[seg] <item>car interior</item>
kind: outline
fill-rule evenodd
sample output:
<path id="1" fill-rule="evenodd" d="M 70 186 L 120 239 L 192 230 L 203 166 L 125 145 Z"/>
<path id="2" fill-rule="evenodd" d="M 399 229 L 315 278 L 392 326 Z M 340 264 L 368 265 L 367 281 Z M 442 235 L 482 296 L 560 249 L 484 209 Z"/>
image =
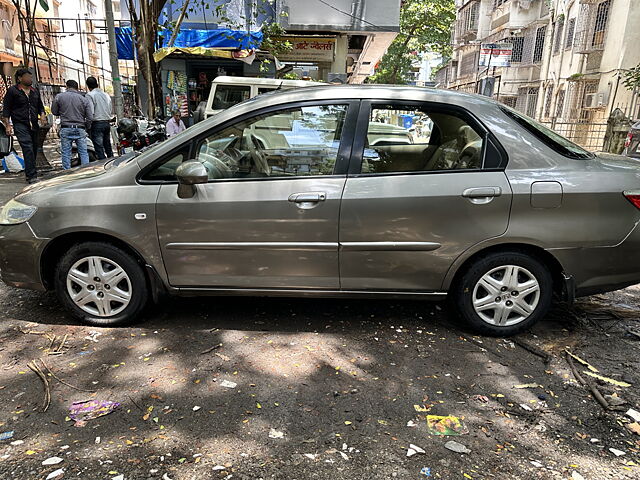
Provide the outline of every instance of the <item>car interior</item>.
<path id="1" fill-rule="evenodd" d="M 384 113 L 374 110 L 371 117 L 378 120 L 370 124 L 362 165 L 362 173 L 416 172 L 421 171 L 468 169 L 482 168 L 482 151 L 483 141 L 481 136 L 461 118 L 449 114 L 435 113 L 425 114 L 419 111 L 403 112 L 403 116 L 417 118 L 420 123 L 431 123 L 431 128 L 417 134 L 412 133 L 412 127 L 406 128 L 404 137 L 397 135 L 389 140 L 372 142 L 372 131 L 379 130 L 380 118 L 396 118 L 400 116 L 396 111 Z"/>
<path id="2" fill-rule="evenodd" d="M 347 106 L 334 105 L 326 107 L 303 107 L 263 116 L 233 125 L 202 140 L 197 148 L 196 160 L 201 161 L 207 169 L 210 180 L 234 178 L 251 178 L 331 174 L 336 160 Z M 483 138 L 461 118 L 450 114 L 382 109 L 373 109 L 362 164 L 362 173 L 383 173 L 467 169 L 482 168 Z M 151 180 L 175 180 L 175 170 L 187 157 L 182 152 L 164 163 L 145 176 Z"/>

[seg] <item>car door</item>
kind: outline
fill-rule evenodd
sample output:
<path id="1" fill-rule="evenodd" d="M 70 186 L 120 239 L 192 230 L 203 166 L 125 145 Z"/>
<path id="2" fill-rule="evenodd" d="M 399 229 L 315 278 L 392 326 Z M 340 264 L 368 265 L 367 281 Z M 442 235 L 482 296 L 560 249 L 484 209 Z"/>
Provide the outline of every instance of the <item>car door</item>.
<path id="1" fill-rule="evenodd" d="M 462 252 L 481 241 L 503 234 L 507 230 L 511 201 L 511 189 L 504 172 L 506 156 L 495 140 L 469 112 L 451 105 L 393 101 L 389 102 L 362 102 L 353 151 L 352 163 L 343 196 L 340 219 L 340 238 L 341 288 L 348 290 L 393 290 L 440 291 L 446 273 L 453 262 Z M 388 136 L 385 142 L 372 143 L 373 133 L 385 130 L 395 133 L 397 140 Z M 398 135 L 397 128 L 406 128 L 405 136 Z"/>
<path id="2" fill-rule="evenodd" d="M 145 176 L 146 180 L 163 179 L 156 206 L 159 241 L 170 285 L 180 287 L 201 287 L 263 289 L 339 289 L 338 238 L 339 205 L 346 178 L 353 131 L 357 115 L 357 102 L 337 101 L 290 104 L 251 114 L 215 128 L 194 143 L 189 154 L 181 153 L 178 159 L 168 156 Z M 202 162 L 209 172 L 209 183 L 196 185 L 196 194 L 191 198 L 179 198 L 173 172 L 186 157 Z"/>

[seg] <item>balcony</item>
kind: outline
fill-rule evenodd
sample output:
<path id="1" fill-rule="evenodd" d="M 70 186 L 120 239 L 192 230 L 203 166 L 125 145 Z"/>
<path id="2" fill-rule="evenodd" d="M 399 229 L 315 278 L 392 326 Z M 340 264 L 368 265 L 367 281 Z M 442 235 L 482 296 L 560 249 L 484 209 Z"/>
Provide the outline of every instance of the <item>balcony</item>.
<path id="1" fill-rule="evenodd" d="M 477 36 L 479 21 L 480 0 L 474 0 L 463 6 L 457 13 L 456 30 L 456 38 L 458 42 L 475 40 Z"/>
<path id="2" fill-rule="evenodd" d="M 582 3 L 581 5 L 576 27 L 574 42 L 574 46 L 576 53 L 590 53 L 603 50 L 606 39 L 608 28 L 608 23 L 611 0 L 607 0 L 601 3 Z"/>

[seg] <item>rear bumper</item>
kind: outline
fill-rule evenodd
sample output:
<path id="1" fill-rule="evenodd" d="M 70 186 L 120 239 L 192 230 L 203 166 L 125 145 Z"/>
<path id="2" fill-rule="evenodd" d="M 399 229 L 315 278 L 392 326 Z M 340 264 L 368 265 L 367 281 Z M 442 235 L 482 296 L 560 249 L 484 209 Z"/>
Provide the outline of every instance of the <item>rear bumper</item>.
<path id="1" fill-rule="evenodd" d="M 566 274 L 572 276 L 575 282 L 575 292 L 577 297 L 617 290 L 632 285 L 640 283 L 640 228 L 637 224 L 630 234 L 618 245 L 607 247 L 585 248 L 549 249 L 548 251 L 555 256 L 562 265 Z"/>
<path id="2" fill-rule="evenodd" d="M 0 277 L 4 283 L 11 286 L 44 291 L 46 289 L 41 278 L 40 259 L 41 254 L 48 239 L 37 238 L 27 223 L 17 225 L 11 226 L 0 226 Z"/>

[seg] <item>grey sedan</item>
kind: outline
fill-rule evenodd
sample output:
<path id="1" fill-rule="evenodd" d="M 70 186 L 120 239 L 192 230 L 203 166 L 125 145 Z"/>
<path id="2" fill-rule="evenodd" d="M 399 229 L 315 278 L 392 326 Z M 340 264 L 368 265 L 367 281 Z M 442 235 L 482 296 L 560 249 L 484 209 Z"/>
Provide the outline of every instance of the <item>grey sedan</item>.
<path id="1" fill-rule="evenodd" d="M 42 290 L 53 289 L 72 315 L 92 325 L 118 325 L 138 318 L 148 301 L 166 293 L 177 295 L 318 296 L 449 299 L 456 312 L 480 333 L 505 336 L 524 330 L 545 316 L 554 298 L 570 302 L 577 296 L 613 290 L 640 282 L 640 171 L 636 162 L 621 156 L 591 154 L 514 110 L 479 96 L 432 89 L 377 86 L 326 86 L 262 95 L 231 108 L 142 153 L 84 167 L 26 188 L 0 210 L 0 268 L 3 281 L 12 286 Z"/>

